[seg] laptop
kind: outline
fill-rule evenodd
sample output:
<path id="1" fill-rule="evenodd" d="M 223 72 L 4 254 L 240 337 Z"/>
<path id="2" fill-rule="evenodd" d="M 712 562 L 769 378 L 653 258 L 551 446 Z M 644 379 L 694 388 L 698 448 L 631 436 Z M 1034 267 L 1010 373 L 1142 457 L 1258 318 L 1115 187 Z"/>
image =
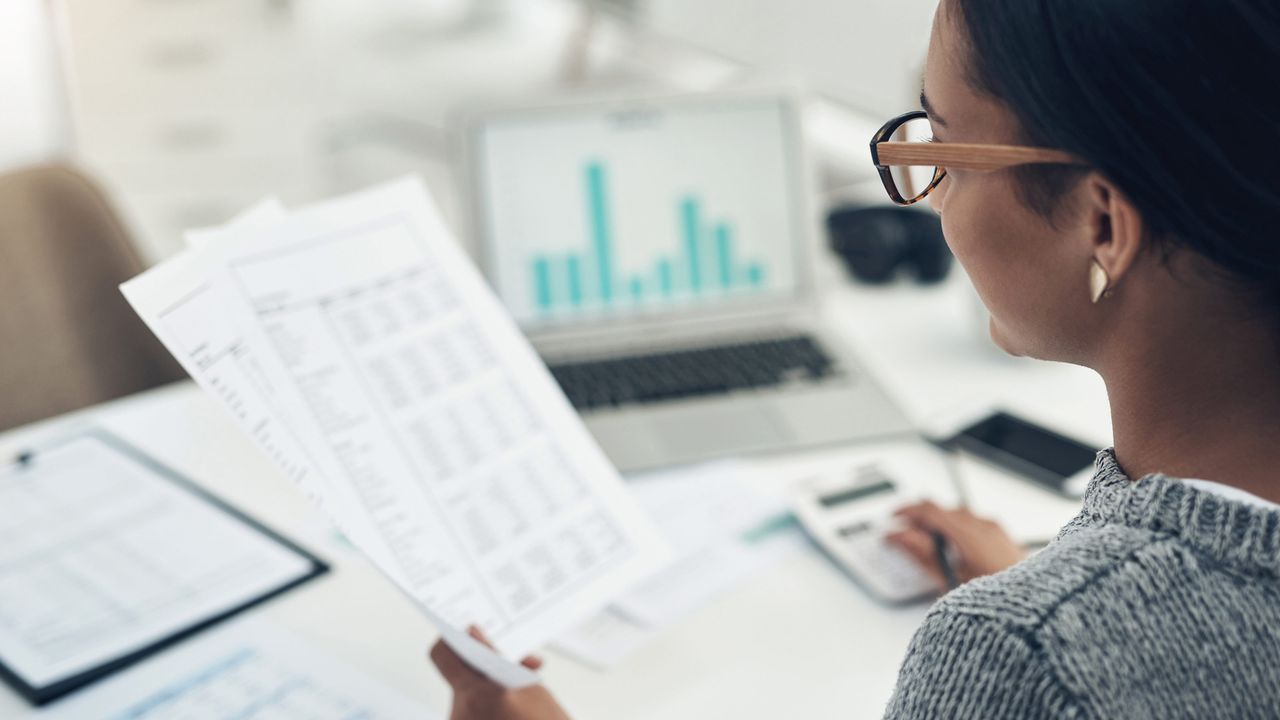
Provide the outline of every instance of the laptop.
<path id="1" fill-rule="evenodd" d="M 469 184 L 481 265 L 489 280 L 609 457 L 624 472 L 735 455 L 876 438 L 911 431 L 911 424 L 854 356 L 823 329 L 817 318 L 816 223 L 809 205 L 811 182 L 796 97 L 779 91 L 603 101 L 485 112 L 467 121 Z"/>

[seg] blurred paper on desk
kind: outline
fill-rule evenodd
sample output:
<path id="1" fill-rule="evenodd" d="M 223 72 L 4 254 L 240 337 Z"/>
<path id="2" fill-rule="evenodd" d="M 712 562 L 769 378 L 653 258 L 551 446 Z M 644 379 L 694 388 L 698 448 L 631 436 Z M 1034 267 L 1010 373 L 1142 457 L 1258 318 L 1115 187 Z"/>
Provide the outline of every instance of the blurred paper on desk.
<path id="1" fill-rule="evenodd" d="M 225 405 L 243 426 L 374 564 L 423 609 L 453 646 L 477 667 L 508 686 L 530 684 L 537 677 L 512 662 L 601 607 L 666 562 L 666 548 L 537 356 L 441 222 L 420 182 L 404 180 L 289 213 L 285 222 L 239 222 L 206 236 L 183 254 L 121 286 L 128 300 L 197 382 Z M 507 661 L 487 651 L 460 630 L 471 623 L 481 627 Z"/>
<path id="2" fill-rule="evenodd" d="M 647 626 L 658 627 L 669 624 L 715 599 L 785 554 L 772 549 L 778 544 L 746 540 L 746 534 L 790 512 L 786 497 L 777 487 L 766 490 L 756 481 L 746 463 L 727 461 L 651 473 L 629 479 L 628 487 L 673 549 L 675 560 L 670 566 L 617 598 L 610 607 Z M 801 538 L 798 529 L 791 535 Z"/>
<path id="3" fill-rule="evenodd" d="M 165 720 L 175 718 L 224 720 L 400 720 L 411 717 L 426 720 L 442 717 L 429 707 L 413 701 L 276 626 L 259 620 L 241 621 L 149 661 L 101 685 L 77 695 L 43 711 L 34 711 L 13 720 L 78 720 L 91 717 L 137 720 Z"/>
<path id="4" fill-rule="evenodd" d="M 808 545 L 806 538 L 794 523 L 784 522 L 790 515 L 787 497 L 776 484 L 759 482 L 754 470 L 744 462 L 721 461 L 628 477 L 628 488 L 652 519 L 673 550 L 675 562 L 615 599 L 608 608 L 555 640 L 555 649 L 585 664 L 601 669 L 612 668 L 656 637 L 658 632 L 693 614 Z"/>

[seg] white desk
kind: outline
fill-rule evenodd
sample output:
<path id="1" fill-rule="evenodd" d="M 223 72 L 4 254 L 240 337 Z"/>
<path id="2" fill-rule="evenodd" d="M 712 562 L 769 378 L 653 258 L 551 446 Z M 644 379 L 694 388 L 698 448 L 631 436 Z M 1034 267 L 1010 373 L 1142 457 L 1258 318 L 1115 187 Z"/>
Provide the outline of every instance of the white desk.
<path id="1" fill-rule="evenodd" d="M 803 552 L 678 623 L 610 673 L 600 673 L 551 654 L 544 675 L 554 690 L 580 718 L 677 718 L 878 717 L 892 689 L 898 663 L 927 608 L 886 609 L 874 603 L 816 552 Z M 352 550 L 339 541 L 305 500 L 193 385 L 181 384 L 0 435 L 0 453 L 12 453 L 42 435 L 57 434 L 87 423 L 102 425 L 208 487 L 215 493 L 334 562 L 333 574 L 256 610 L 409 694 L 444 709 L 450 695 L 424 656 L 435 635 L 418 613 Z M 1075 368 L 1007 359 L 979 342 L 964 280 L 957 275 L 941 288 L 844 289 L 833 291 L 826 310 L 909 411 L 918 418 L 969 397 L 993 397 L 1017 411 L 1102 443 L 1110 433 L 1101 383 L 1091 373 Z M 1073 515 L 1073 503 L 967 462 L 961 467 L 971 490 L 980 490 L 991 513 L 1015 512 L 1034 525 L 1051 528 Z M 805 467 L 838 461 L 847 450 L 834 449 L 756 461 L 780 482 L 802 476 Z M 26 705 L 6 689 L 0 689 L 0 717 L 21 717 Z"/>

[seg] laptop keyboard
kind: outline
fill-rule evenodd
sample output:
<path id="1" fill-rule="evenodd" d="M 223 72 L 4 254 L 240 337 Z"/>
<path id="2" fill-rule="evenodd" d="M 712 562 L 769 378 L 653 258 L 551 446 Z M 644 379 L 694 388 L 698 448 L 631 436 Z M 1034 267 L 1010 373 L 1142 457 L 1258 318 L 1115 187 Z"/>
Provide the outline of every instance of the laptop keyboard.
<path id="1" fill-rule="evenodd" d="M 746 342 L 710 347 L 550 365 L 550 370 L 575 408 L 585 410 L 726 393 L 737 390 L 775 386 L 794 380 L 819 381 L 837 372 L 833 360 L 808 335 Z"/>

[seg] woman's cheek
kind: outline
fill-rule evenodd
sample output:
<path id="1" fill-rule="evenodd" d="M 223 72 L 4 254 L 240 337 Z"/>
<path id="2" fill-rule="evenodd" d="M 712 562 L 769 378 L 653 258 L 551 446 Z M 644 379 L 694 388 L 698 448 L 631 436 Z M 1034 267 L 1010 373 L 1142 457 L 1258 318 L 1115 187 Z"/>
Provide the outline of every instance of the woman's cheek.
<path id="1" fill-rule="evenodd" d="M 964 194 L 964 187 L 951 172 L 935 190 L 942 195 L 933 206 L 934 210 L 939 212 L 945 241 L 960 264 L 972 275 L 972 267 L 970 261 L 970 252 L 980 235 L 979 228 L 974 226 L 974 213 Z"/>
<path id="2" fill-rule="evenodd" d="M 948 184 L 943 202 L 944 212 L 941 216 L 944 238 L 959 263 L 969 277 L 982 301 L 990 310 L 996 310 L 1002 305 L 999 293 L 1013 278 L 1003 277 L 1002 269 L 1009 264 L 1002 261 L 1000 247 L 1004 240 L 1001 233 L 1008 208 L 999 207 L 994 198 L 998 197 L 979 185 L 968 183 L 962 173 L 953 178 L 950 173 L 944 183 Z"/>

